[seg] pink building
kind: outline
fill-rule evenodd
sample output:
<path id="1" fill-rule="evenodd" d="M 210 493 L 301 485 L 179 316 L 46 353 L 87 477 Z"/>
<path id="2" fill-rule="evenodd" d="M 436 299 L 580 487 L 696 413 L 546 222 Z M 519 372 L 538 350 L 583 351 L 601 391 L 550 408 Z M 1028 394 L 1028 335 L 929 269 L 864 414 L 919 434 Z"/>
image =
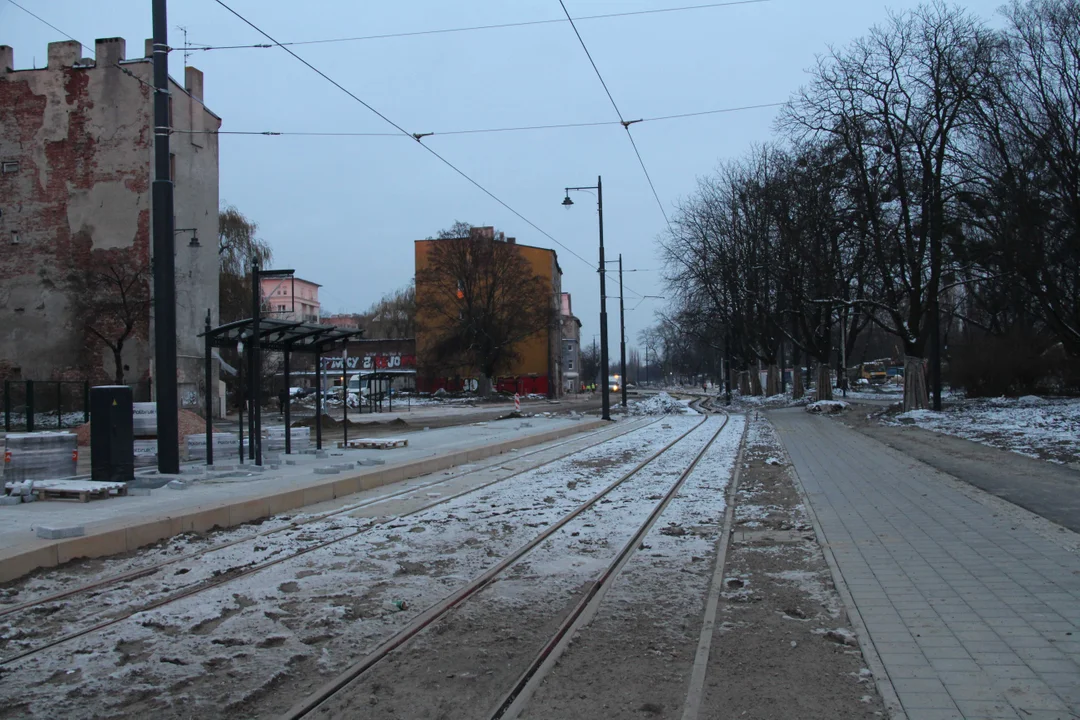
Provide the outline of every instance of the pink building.
<path id="1" fill-rule="evenodd" d="M 319 284 L 297 278 L 260 278 L 265 316 L 296 322 L 318 323 L 320 319 L 320 306 L 318 295 Z"/>

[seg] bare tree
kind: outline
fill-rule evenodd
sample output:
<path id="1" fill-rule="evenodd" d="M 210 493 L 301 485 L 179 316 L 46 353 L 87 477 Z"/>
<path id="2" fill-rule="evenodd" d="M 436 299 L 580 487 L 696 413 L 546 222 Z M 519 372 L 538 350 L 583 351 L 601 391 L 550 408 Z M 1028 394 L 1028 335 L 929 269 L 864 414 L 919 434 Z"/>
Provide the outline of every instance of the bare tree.
<path id="1" fill-rule="evenodd" d="M 928 407 L 925 377 L 927 352 L 933 333 L 946 266 L 947 208 L 955 204 L 961 173 L 957 160 L 957 147 L 972 99 L 980 95 L 988 83 L 994 45 L 992 36 L 966 12 L 936 4 L 892 17 L 885 28 L 876 28 L 845 50 L 831 52 L 819 61 L 811 82 L 787 109 L 783 125 L 797 136 L 838 141 L 852 166 L 849 190 L 858 210 L 859 227 L 877 270 L 878 293 L 857 300 L 876 309 L 875 320 L 903 341 L 906 357 L 904 409 Z"/>
<path id="2" fill-rule="evenodd" d="M 447 372 L 475 369 L 480 375 L 480 393 L 490 395 L 492 379 L 509 368 L 518 357 L 521 344 L 545 330 L 550 330 L 557 320 L 556 299 L 549 284 L 536 274 L 517 246 L 473 232 L 468 237 L 447 237 L 445 231 L 431 244 L 426 267 L 417 271 L 416 284 L 417 325 L 426 332 L 425 348 L 418 348 L 428 365 L 427 371 L 439 370 Z"/>
<path id="3" fill-rule="evenodd" d="M 71 276 L 73 302 L 77 308 L 76 317 L 81 318 L 88 346 L 98 342 L 111 351 L 114 365 L 114 382 L 118 385 L 125 384 L 124 347 L 134 337 L 148 338 L 149 332 L 150 307 L 151 301 L 148 265 L 142 263 L 133 250 L 117 249 L 91 250 L 90 260 Z"/>
<path id="4" fill-rule="evenodd" d="M 361 326 L 365 331 L 365 337 L 375 339 L 398 338 L 410 338 L 415 336 L 416 328 L 416 291 L 414 282 L 410 282 L 407 286 L 386 294 L 377 302 L 373 304 L 361 318 Z"/>

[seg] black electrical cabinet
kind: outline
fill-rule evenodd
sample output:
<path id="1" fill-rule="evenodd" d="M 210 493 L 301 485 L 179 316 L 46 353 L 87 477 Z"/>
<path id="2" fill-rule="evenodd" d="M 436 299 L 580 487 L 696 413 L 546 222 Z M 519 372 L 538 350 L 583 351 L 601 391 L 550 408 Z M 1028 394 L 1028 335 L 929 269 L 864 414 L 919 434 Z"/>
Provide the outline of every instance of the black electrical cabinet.
<path id="1" fill-rule="evenodd" d="M 90 441 L 91 455 L 91 477 L 92 481 L 117 482 L 128 482 L 134 480 L 133 395 L 129 386 L 100 386 L 91 388 L 90 395 L 91 425 Z"/>

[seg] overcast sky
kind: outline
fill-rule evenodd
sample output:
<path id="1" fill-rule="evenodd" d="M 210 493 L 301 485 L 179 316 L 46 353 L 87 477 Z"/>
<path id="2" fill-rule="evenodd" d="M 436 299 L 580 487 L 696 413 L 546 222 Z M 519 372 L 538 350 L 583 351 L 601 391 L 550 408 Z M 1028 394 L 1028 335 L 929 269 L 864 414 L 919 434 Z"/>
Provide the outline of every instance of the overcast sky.
<path id="1" fill-rule="evenodd" d="M 405 137 L 220 137 L 221 202 L 235 205 L 259 225 L 259 235 L 273 246 L 276 267 L 295 267 L 299 276 L 322 284 L 323 312 L 362 311 L 382 295 L 408 283 L 413 275 L 413 240 L 428 237 L 457 220 L 496 227 L 524 243 L 556 249 L 586 345 L 598 331 L 597 225 L 595 199 L 579 192 L 571 209 L 561 207 L 565 185 L 592 185 L 603 175 L 606 256 L 623 254 L 627 275 L 627 334 L 630 347 L 662 303 L 638 295 L 663 295 L 656 240 L 665 222 L 622 127 L 608 126 L 427 137 L 422 141 L 586 261 L 551 241 Z M 754 4 L 580 21 L 579 29 L 626 120 L 783 102 L 806 80 L 805 71 L 828 45 L 844 45 L 886 18 L 887 11 L 915 7 L 917 0 L 775 0 Z M 294 51 L 410 133 L 618 120 L 568 22 L 527 26 L 296 46 Z M 394 132 L 394 128 L 279 48 L 194 51 L 188 62 L 205 72 L 205 103 L 223 119 L 222 131 Z M 558 0 L 431 0 L 394 2 L 225 0 L 234 9 L 280 41 L 316 40 L 564 18 Z M 771 138 L 776 107 L 637 124 L 631 129 L 667 212 L 719 163 Z M 125 37 L 129 57 L 142 55 L 143 40 L 151 35 L 151 0 L 17 0 L 20 4 L 92 48 L 95 38 Z M 267 41 L 213 0 L 173 0 L 170 4 L 170 46 L 182 47 L 184 25 L 191 43 L 229 46 Z M 65 38 L 5 0 L 0 0 L 0 43 L 14 46 L 17 69 L 44 65 L 47 43 Z M 564 0 L 573 17 L 704 4 L 704 0 Z M 610 339 L 618 355 L 618 285 L 609 282 Z M 990 22 L 1001 0 L 971 0 L 963 5 Z M 171 74 L 182 81 L 184 58 L 179 50 L 171 55 Z"/>

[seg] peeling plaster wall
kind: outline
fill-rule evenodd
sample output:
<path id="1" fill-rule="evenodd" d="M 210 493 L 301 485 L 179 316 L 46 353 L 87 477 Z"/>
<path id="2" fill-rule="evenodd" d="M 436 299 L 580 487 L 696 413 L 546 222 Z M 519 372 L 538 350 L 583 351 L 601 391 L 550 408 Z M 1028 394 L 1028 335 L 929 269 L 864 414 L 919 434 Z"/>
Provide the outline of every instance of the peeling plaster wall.
<path id="1" fill-rule="evenodd" d="M 70 276 L 94 249 L 126 248 L 149 270 L 151 263 L 151 188 L 153 153 L 152 63 L 144 59 L 122 63 L 133 78 L 114 65 L 125 58 L 123 40 L 97 41 L 98 64 L 81 62 L 78 43 L 50 43 L 48 69 L 12 71 L 12 50 L 0 47 L 0 87 L 0 162 L 17 163 L 17 170 L 0 173 L 0 338 L 0 376 L 19 368 L 24 379 L 90 378 L 96 381 L 113 377 L 112 351 L 87 339 L 82 321 L 72 311 Z M 201 244 L 190 247 L 191 232 L 178 233 L 176 258 L 179 382 L 202 386 L 202 342 L 195 337 L 202 330 L 208 308 L 216 324 L 218 313 L 217 231 L 218 163 L 217 136 L 172 135 L 176 174 L 175 216 L 177 228 L 195 228 Z M 174 128 L 218 129 L 221 122 L 172 82 Z M 128 339 L 124 351 L 127 383 L 145 382 L 151 371 L 152 320 L 150 334 Z"/>

